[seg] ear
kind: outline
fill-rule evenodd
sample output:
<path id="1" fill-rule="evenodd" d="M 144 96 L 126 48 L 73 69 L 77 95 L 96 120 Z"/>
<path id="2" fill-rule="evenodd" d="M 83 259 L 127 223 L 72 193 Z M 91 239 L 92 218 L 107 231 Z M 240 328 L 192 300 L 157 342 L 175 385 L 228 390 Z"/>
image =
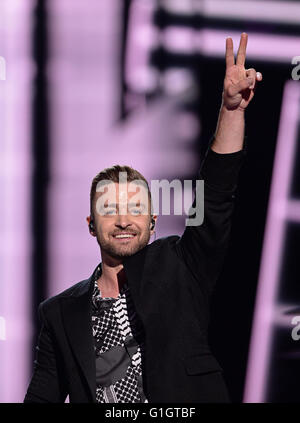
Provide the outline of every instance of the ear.
<path id="1" fill-rule="evenodd" d="M 157 215 L 152 215 L 150 221 L 150 229 L 152 226 L 152 220 L 154 220 L 155 224 L 153 229 L 150 230 L 151 236 L 155 231 L 156 223 L 157 219 Z"/>
<path id="2" fill-rule="evenodd" d="M 86 220 L 88 224 L 88 228 L 90 233 L 92 236 L 96 236 L 95 232 L 91 229 L 90 224 L 92 220 L 91 216 L 87 216 L 89 217 L 86 217 Z"/>

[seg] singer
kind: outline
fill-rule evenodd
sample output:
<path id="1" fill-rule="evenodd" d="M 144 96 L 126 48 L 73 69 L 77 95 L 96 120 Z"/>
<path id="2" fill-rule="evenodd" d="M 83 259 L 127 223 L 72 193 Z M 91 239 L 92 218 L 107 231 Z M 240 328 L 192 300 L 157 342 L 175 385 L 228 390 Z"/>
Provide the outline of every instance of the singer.
<path id="1" fill-rule="evenodd" d="M 90 195 L 90 213 L 87 219 L 90 235 L 95 237 L 100 248 L 102 261 L 98 263 L 90 277 L 77 283 L 61 293 L 42 302 L 39 307 L 39 315 L 42 325 L 38 343 L 34 370 L 24 402 L 63 403 L 68 395 L 71 403 L 87 403 L 196 402 L 230 402 L 221 366 L 210 350 L 207 340 L 210 298 L 223 265 L 228 245 L 239 171 L 246 155 L 244 128 L 245 111 L 253 98 L 257 83 L 262 80 L 262 75 L 253 68 L 245 69 L 247 34 L 242 33 L 236 59 L 233 52 L 233 40 L 226 38 L 226 70 L 221 104 L 217 126 L 199 170 L 199 179 L 204 179 L 204 221 L 200 226 L 187 225 L 182 235 L 163 238 L 148 243 L 155 230 L 157 215 L 152 213 L 150 191 L 144 176 L 128 166 L 115 166 L 103 170 L 93 178 Z M 142 181 L 139 192 L 144 192 L 147 203 L 131 204 L 134 193 L 127 187 L 131 181 Z M 101 201 L 108 192 L 96 190 L 100 183 L 114 186 L 117 201 Z M 126 172 L 127 178 L 123 184 L 119 183 L 120 172 Z M 147 214 L 143 212 L 148 204 Z"/>

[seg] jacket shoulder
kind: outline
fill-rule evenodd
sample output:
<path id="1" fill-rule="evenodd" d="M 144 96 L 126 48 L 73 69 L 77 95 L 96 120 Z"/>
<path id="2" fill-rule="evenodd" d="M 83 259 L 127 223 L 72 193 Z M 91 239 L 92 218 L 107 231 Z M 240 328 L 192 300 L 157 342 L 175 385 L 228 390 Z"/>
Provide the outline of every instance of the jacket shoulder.
<path id="1" fill-rule="evenodd" d="M 180 236 L 176 235 L 169 235 L 171 236 L 162 237 L 154 241 L 150 244 L 147 246 L 151 249 L 149 250 L 161 247 L 167 247 L 171 245 L 176 243 L 180 238 Z"/>
<path id="2" fill-rule="evenodd" d="M 57 294 L 42 301 L 39 305 L 39 315 L 41 311 L 42 310 L 48 312 L 51 310 L 56 309 L 57 306 L 61 298 L 71 297 L 87 290 L 90 282 L 91 280 L 91 276 L 90 278 L 79 281 L 63 291 Z"/>

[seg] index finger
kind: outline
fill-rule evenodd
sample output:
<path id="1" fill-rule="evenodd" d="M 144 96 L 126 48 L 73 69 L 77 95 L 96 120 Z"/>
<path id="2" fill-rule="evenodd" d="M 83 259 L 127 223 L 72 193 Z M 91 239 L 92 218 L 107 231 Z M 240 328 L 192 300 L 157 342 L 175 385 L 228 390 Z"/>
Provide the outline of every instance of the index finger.
<path id="1" fill-rule="evenodd" d="M 226 66 L 227 68 L 234 65 L 234 59 L 233 46 L 233 42 L 232 38 L 228 37 L 227 39 L 226 37 L 226 51 L 225 55 L 226 61 Z"/>
<path id="2" fill-rule="evenodd" d="M 245 63 L 246 54 L 246 50 L 248 38 L 248 34 L 246 33 L 242 33 L 241 35 L 239 47 L 237 55 L 236 64 L 237 65 L 244 65 Z"/>

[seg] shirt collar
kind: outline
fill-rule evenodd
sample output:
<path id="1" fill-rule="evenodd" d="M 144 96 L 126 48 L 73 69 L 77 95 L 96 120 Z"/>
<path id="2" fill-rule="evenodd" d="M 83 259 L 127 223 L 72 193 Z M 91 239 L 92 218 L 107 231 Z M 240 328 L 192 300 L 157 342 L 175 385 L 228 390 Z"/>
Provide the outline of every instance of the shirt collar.
<path id="1" fill-rule="evenodd" d="M 102 264 L 101 262 L 97 268 L 94 278 L 93 300 L 95 302 L 96 298 L 98 300 L 104 300 L 104 299 L 101 294 L 101 292 L 98 286 L 97 281 L 101 275 L 102 273 Z M 129 288 L 128 286 L 128 282 L 125 282 L 121 289 L 120 288 L 120 292 L 117 298 L 113 298 L 109 297 L 111 299 L 115 300 L 125 294 Z"/>

